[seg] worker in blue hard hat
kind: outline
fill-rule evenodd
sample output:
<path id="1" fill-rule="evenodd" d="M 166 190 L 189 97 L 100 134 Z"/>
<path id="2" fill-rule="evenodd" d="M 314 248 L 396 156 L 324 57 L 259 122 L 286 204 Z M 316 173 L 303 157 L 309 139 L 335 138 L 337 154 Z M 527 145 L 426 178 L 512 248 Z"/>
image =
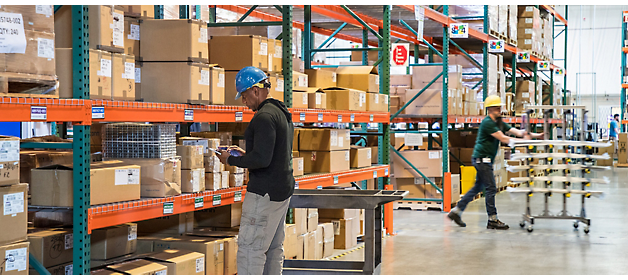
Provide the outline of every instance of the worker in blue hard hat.
<path id="1" fill-rule="evenodd" d="M 283 243 L 285 236 L 285 219 L 291 197 L 294 191 L 295 180 L 293 176 L 292 163 L 293 124 L 291 114 L 281 101 L 268 97 L 271 85 L 266 74 L 256 67 L 245 67 L 237 73 L 235 82 L 237 91 L 236 99 L 241 98 L 244 105 L 256 112 L 245 132 L 246 151 L 233 145 L 229 151 L 218 155 L 222 163 L 249 169 L 249 181 L 242 209 L 242 214 L 238 239 L 237 267 L 239 275 L 281 275 L 284 260 Z M 232 150 L 238 150 L 242 156 L 230 156 Z"/>

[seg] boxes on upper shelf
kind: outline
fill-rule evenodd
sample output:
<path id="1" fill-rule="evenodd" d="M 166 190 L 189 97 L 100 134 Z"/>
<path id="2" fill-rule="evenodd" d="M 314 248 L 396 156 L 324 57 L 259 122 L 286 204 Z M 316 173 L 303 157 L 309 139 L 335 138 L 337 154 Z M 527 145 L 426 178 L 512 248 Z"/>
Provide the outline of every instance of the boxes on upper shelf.
<path id="1" fill-rule="evenodd" d="M 2 5 L 0 8 L 0 12 L 8 13 L 21 14 L 24 30 L 38 31 L 43 32 L 54 33 L 54 17 L 55 19 L 53 5 Z"/>
<path id="2" fill-rule="evenodd" d="M 370 167 L 371 165 L 371 161 L 372 151 L 370 147 L 351 146 L 350 153 L 350 167 L 353 168 L 357 168 Z"/>
<path id="3" fill-rule="evenodd" d="M 388 112 L 388 107 L 389 103 L 388 99 L 388 95 L 376 93 L 367 93 L 366 106 L 366 111 L 377 112 Z"/>
<path id="4" fill-rule="evenodd" d="M 339 110 L 362 111 L 366 111 L 366 93 L 363 91 L 353 89 L 345 88 L 338 88 L 328 88 L 324 90 L 327 95 L 327 110 Z"/>
<path id="5" fill-rule="evenodd" d="M 142 78 L 143 83 L 140 98 L 147 102 L 191 103 L 196 104 L 209 104 L 210 96 L 210 68 L 208 64 L 185 62 L 151 62 L 142 64 Z"/>
<path id="6" fill-rule="evenodd" d="M 41 75 L 55 75 L 55 54 L 54 33 L 50 33 L 38 31 L 27 30 L 24 31 L 25 45 L 24 52 L 20 53 L 4 53 L 0 54 L 0 63 L 1 61 L 0 71 L 5 72 L 19 73 Z"/>
<path id="7" fill-rule="evenodd" d="M 140 26 L 141 32 L 141 42 L 140 55 L 144 61 L 173 61 L 186 62 L 191 61 L 205 63 L 209 62 L 207 39 L 207 27 L 203 22 L 198 20 L 178 19 L 171 20 L 155 19 L 147 19 L 142 21 Z M 175 71 L 167 71 L 168 74 Z"/>
<path id="8" fill-rule="evenodd" d="M 379 77 L 377 72 L 377 68 L 372 66 L 348 66 L 344 67 L 338 67 L 336 71 L 337 77 L 337 86 L 340 87 L 355 89 L 360 90 L 366 92 L 372 92 L 376 93 L 379 92 Z"/>
<path id="9" fill-rule="evenodd" d="M 267 39 L 268 45 L 268 71 L 274 73 L 281 73 L 283 68 L 283 59 L 282 52 L 283 54 L 282 44 L 282 40 Z"/>
<path id="10" fill-rule="evenodd" d="M 225 104 L 225 70 L 219 66 L 215 64 L 209 65 L 210 69 L 210 79 L 209 100 L 209 104 L 214 105 L 221 105 Z"/>
<path id="11" fill-rule="evenodd" d="M 4 264 L 2 275 L 4 276 L 19 275 L 28 275 L 29 261 L 29 242 L 22 242 L 5 245 L 0 245 L 0 256 L 3 256 L 6 260 Z M 10 255 L 13 257 L 6 257 Z"/>
<path id="12" fill-rule="evenodd" d="M 269 90 L 269 98 L 272 98 L 271 97 L 280 101 L 284 101 L 284 79 L 282 75 L 278 74 L 271 73 L 268 78 L 270 83 L 271 83 L 271 87 Z M 244 104 L 239 104 L 242 105 Z"/>
<path id="13" fill-rule="evenodd" d="M 350 168 L 350 154 L 349 150 L 341 150 L 337 151 L 301 151 L 300 154 L 304 160 L 304 173 L 318 173 L 323 172 L 327 173 L 332 172 L 348 171 Z"/>
<path id="14" fill-rule="evenodd" d="M 346 129 L 304 129 L 299 132 L 299 150 L 318 151 L 346 150 L 350 148 L 350 132 Z"/>
<path id="15" fill-rule="evenodd" d="M 27 228 L 27 218 L 28 214 L 27 209 L 28 206 L 27 193 L 28 184 L 16 184 L 16 185 L 0 187 L 0 197 L 2 197 L 2 205 L 0 205 L 0 210 L 3 215 L 0 215 L 0 224 L 5 225 L 10 225 L 3 229 L 0 235 L 0 245 L 26 240 Z"/>
<path id="16" fill-rule="evenodd" d="M 90 99 L 104 99 L 111 100 L 112 96 L 112 55 L 111 53 L 90 49 L 89 54 L 90 62 L 89 66 L 90 80 Z M 57 74 L 59 78 L 59 94 L 61 98 L 73 98 L 73 57 L 71 48 L 58 48 L 55 50 L 56 60 Z"/>
<path id="17" fill-rule="evenodd" d="M 135 78 L 135 56 L 124 54 L 114 54 L 112 56 L 112 80 L 111 78 L 112 86 L 112 100 L 136 101 Z"/>
<path id="18" fill-rule="evenodd" d="M 337 76 L 336 72 L 322 69 L 306 69 L 305 72 L 308 76 L 308 87 L 326 88 L 337 87 Z"/>
<path id="19" fill-rule="evenodd" d="M 105 5 L 88 5 L 89 13 L 89 45 L 90 49 L 97 49 L 122 53 L 124 52 L 124 11 L 121 6 Z M 72 48 L 72 13 L 70 5 L 63 5 L 54 15 L 54 27 L 57 34 L 55 41 L 57 48 Z"/>
<path id="20" fill-rule="evenodd" d="M 20 139 L 16 137 L 8 136 L 0 136 L 0 171 L 2 175 L 0 178 L 0 186 L 4 186 L 16 184 L 20 184 Z"/>
<path id="21" fill-rule="evenodd" d="M 306 88 L 302 90 L 296 90 L 298 89 L 293 90 L 292 103 L 292 108 L 301 108 L 306 109 L 310 106 L 308 104 L 309 98 L 309 94 L 308 96 L 307 88 Z"/>
<path id="22" fill-rule="evenodd" d="M 246 35 L 237 35 L 233 36 L 212 36 L 209 42 L 210 62 L 221 65 L 226 71 L 238 71 L 247 66 L 254 66 L 264 71 L 268 71 L 268 40 L 260 36 Z"/>
<path id="23" fill-rule="evenodd" d="M 140 20 L 135 18 L 128 17 L 124 17 L 124 46 L 125 54 L 132 55 L 136 57 L 136 59 L 141 60 L 140 55 Z"/>
<path id="24" fill-rule="evenodd" d="M 315 88 L 309 87 L 306 92 L 308 93 L 308 107 L 311 109 L 326 109 L 327 107 L 327 96 L 323 90 L 319 88 L 313 87 Z"/>

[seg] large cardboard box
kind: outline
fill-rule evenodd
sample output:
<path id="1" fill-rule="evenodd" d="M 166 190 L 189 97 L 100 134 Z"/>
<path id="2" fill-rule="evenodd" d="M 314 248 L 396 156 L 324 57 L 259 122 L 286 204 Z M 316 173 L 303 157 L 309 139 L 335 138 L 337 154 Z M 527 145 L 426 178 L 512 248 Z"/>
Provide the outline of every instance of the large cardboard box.
<path id="1" fill-rule="evenodd" d="M 168 271 L 167 266 L 159 263 L 147 260 L 141 259 L 137 259 L 117 264 L 107 266 L 107 268 L 117 272 L 122 273 L 126 275 L 168 275 Z"/>
<path id="2" fill-rule="evenodd" d="M 54 12 L 53 5 L 2 5 L 0 8 L 0 12 L 21 14 L 24 30 L 28 30 L 46 32 L 54 33 L 54 19 L 55 15 Z"/>
<path id="3" fill-rule="evenodd" d="M 91 205 L 103 204 L 123 201 L 136 200 L 140 198 L 141 189 L 140 182 L 140 166 L 136 165 L 130 165 L 119 162 L 102 162 L 98 163 L 92 163 L 90 167 L 90 179 L 91 183 L 90 192 L 90 199 Z M 69 207 L 73 206 L 73 165 L 53 165 L 32 170 L 31 189 L 31 204 L 39 206 L 48 206 Z"/>
<path id="4" fill-rule="evenodd" d="M 313 232 L 317 230 L 318 223 L 319 217 L 318 213 L 318 209 L 314 208 L 308 208 L 307 213 L 307 232 Z"/>
<path id="5" fill-rule="evenodd" d="M 313 109 L 326 109 L 327 107 L 327 101 L 325 92 L 322 89 L 314 87 L 315 88 L 309 87 L 306 92 L 308 93 L 308 108 Z"/>
<path id="6" fill-rule="evenodd" d="M 293 214 L 294 218 L 296 233 L 296 235 L 302 235 L 306 233 L 307 233 L 307 216 L 308 218 L 307 208 L 294 208 Z"/>
<path id="7" fill-rule="evenodd" d="M 55 75 L 55 66 L 54 33 L 27 30 L 23 32 L 26 40 L 25 53 L 4 53 L 0 55 L 0 60 L 2 63 L 3 72 L 23 73 L 41 75 Z"/>
<path id="8" fill-rule="evenodd" d="M 181 174 L 182 174 L 181 179 L 182 184 L 181 185 L 181 193 L 191 193 L 200 192 L 205 190 L 205 172 L 204 168 L 198 168 L 189 170 L 185 169 L 182 169 Z"/>
<path id="9" fill-rule="evenodd" d="M 239 226 L 242 214 L 242 203 L 234 203 L 234 204 L 212 208 L 198 211 L 194 211 L 194 223 L 195 227 L 221 227 L 226 228 L 235 227 Z"/>
<path id="10" fill-rule="evenodd" d="M 352 239 L 356 239 L 356 235 L 354 235 L 353 230 L 353 220 L 356 218 L 352 218 L 348 219 L 333 220 L 329 219 L 321 219 L 321 222 L 326 223 L 330 222 L 333 224 L 334 238 L 334 249 L 348 249 L 352 248 L 352 244 L 358 240 L 352 242 Z"/>
<path id="11" fill-rule="evenodd" d="M 90 49 L 89 52 L 90 65 L 89 63 L 90 83 L 90 99 L 105 99 L 110 100 L 112 97 L 112 57 L 111 53 Z M 55 48 L 57 74 L 59 81 L 59 94 L 61 98 L 73 98 L 73 61 L 72 48 Z"/>
<path id="12" fill-rule="evenodd" d="M 209 92 L 210 84 L 210 68 L 208 64 L 185 62 L 147 62 L 142 65 L 142 78 L 143 83 L 141 89 L 142 91 L 139 97 L 146 102 L 188 103 L 199 104 L 209 104 L 210 96 Z"/>
<path id="13" fill-rule="evenodd" d="M 124 46 L 124 11 L 121 6 L 105 5 L 90 5 L 88 15 L 90 20 L 89 23 L 89 49 L 100 49 L 110 51 L 116 48 L 121 51 Z M 54 30 L 57 34 L 55 40 L 56 47 L 61 48 L 72 48 L 72 14 L 70 5 L 64 5 L 54 15 Z"/>
<path id="14" fill-rule="evenodd" d="M 135 18 L 128 17 L 124 17 L 124 46 L 125 54 L 135 56 L 139 60 L 141 60 L 140 53 L 140 20 Z"/>
<path id="15" fill-rule="evenodd" d="M 297 252 L 296 246 L 297 242 L 296 225 L 294 224 L 286 224 L 285 230 L 284 249 L 284 253 L 285 259 L 292 259 L 296 258 Z"/>
<path id="16" fill-rule="evenodd" d="M 268 43 L 267 39 L 260 36 L 246 35 L 240 35 L 238 36 L 212 36 L 209 42 L 210 61 L 222 66 L 226 71 L 238 71 L 247 66 L 254 66 L 264 71 L 268 71 Z"/>
<path id="17" fill-rule="evenodd" d="M 20 183 L 30 183 L 31 175 L 31 169 L 57 164 L 71 163 L 73 159 L 72 158 L 72 152 L 64 151 L 47 150 L 43 151 L 33 150 L 25 151 L 21 150 L 20 153 L 20 160 L 19 164 L 20 168 L 19 172 L 20 176 Z M 0 144 L 1 142 L 2 137 L 0 137 Z M 5 184 L 0 183 L 1 186 Z M 92 138 L 94 137 L 92 133 Z"/>
<path id="18" fill-rule="evenodd" d="M 132 101 L 136 101 L 135 78 L 135 56 L 123 54 L 112 54 L 112 65 L 113 63 L 112 72 L 112 100 Z"/>
<path id="19" fill-rule="evenodd" d="M 0 136 L 0 186 L 12 185 L 20 183 L 20 139 L 16 137 L 6 136 Z"/>
<path id="20" fill-rule="evenodd" d="M 273 98 L 283 102 L 284 100 L 284 79 L 282 75 L 274 73 L 270 73 L 268 78 L 270 83 L 271 83 L 271 87 L 269 90 L 269 98 Z"/>
<path id="21" fill-rule="evenodd" d="M 377 72 L 377 68 L 372 66 L 348 66 L 344 67 L 338 67 L 336 71 L 337 77 L 337 86 L 340 87 L 355 89 L 367 92 L 375 93 L 379 92 L 379 77 Z"/>
<path id="22" fill-rule="evenodd" d="M 299 150 L 316 151 L 324 151 L 345 150 L 350 148 L 350 131 L 347 129 L 333 129 L 326 128 L 322 129 L 304 129 L 299 131 Z"/>
<path id="23" fill-rule="evenodd" d="M 199 145 L 177 145 L 176 148 L 177 152 L 177 156 L 181 157 L 181 169 L 193 169 L 204 168 L 204 155 L 206 147 Z"/>
<path id="24" fill-rule="evenodd" d="M 329 88 L 323 89 L 327 95 L 327 110 L 339 110 L 362 111 L 366 111 L 366 92 L 349 88 L 343 88 L 337 87 L 335 88 Z"/>
<path id="25" fill-rule="evenodd" d="M 300 176 L 304 175 L 304 159 L 300 157 L 296 157 L 298 158 L 292 158 L 292 164 L 293 172 L 293 176 Z"/>
<path id="26" fill-rule="evenodd" d="M 28 184 L 17 184 L 6 187 L 0 187 L 0 195 L 2 198 L 2 205 L 0 205 L 0 225 L 11 225 L 4 228 L 0 234 L 0 244 L 12 243 L 25 240 L 27 231 L 27 218 L 28 214 L 27 209 L 28 205 L 27 194 Z"/>
<path id="27" fill-rule="evenodd" d="M 304 173 L 324 173 L 346 171 L 350 169 L 350 150 L 341 150 L 339 151 L 301 151 L 300 154 L 304 159 Z"/>
<path id="28" fill-rule="evenodd" d="M 144 61 L 177 61 L 181 62 L 194 61 L 204 63 L 208 63 L 207 26 L 201 20 L 175 19 L 171 20 L 157 19 L 144 19 L 140 25 L 141 35 L 141 42 L 140 55 Z"/>
<path id="29" fill-rule="evenodd" d="M 182 250 L 170 249 L 148 255 L 145 259 L 158 263 L 167 267 L 167 275 L 205 275 L 205 255 L 200 253 L 186 250 Z"/>
<path id="30" fill-rule="evenodd" d="M 28 242 L 30 242 L 30 252 L 36 260 L 46 268 L 70 262 L 72 262 L 73 244 L 73 237 L 72 230 L 56 229 L 50 229 L 28 234 Z"/>
<path id="31" fill-rule="evenodd" d="M 337 76 L 336 72 L 323 69 L 306 69 L 305 72 L 308 76 L 308 86 L 311 87 L 324 88 L 328 88 L 337 87 Z"/>
<path id="32" fill-rule="evenodd" d="M 618 143 L 617 147 L 618 155 L 618 163 L 623 164 L 628 163 L 628 154 L 627 150 L 628 144 L 628 134 L 626 133 L 619 133 L 618 136 Z"/>
<path id="33" fill-rule="evenodd" d="M 218 65 L 213 64 L 209 65 L 210 69 L 210 87 L 209 94 L 210 98 L 209 100 L 209 104 L 216 105 L 221 105 L 225 104 L 225 72 L 224 68 L 219 67 Z"/>
<path id="34" fill-rule="evenodd" d="M 353 168 L 357 168 L 370 167 L 371 163 L 372 151 L 370 147 L 351 146 L 350 153 L 350 167 Z"/>
<path id="35" fill-rule="evenodd" d="M 91 236 L 91 258 L 97 260 L 105 260 L 133 253 L 136 251 L 137 245 L 137 233 L 138 225 L 133 223 L 128 223 L 120 225 L 101 229 L 93 230 Z"/>
<path id="36" fill-rule="evenodd" d="M 293 91 L 292 108 L 298 108 L 307 109 L 309 106 L 308 102 L 309 100 L 309 96 L 306 88 L 301 89 L 296 89 Z"/>
<path id="37" fill-rule="evenodd" d="M 400 152 L 406 159 L 427 177 L 442 177 L 442 150 L 436 150 L 422 151 L 416 150 L 409 150 Z M 392 159 L 395 178 L 416 178 L 421 177 L 409 166 L 396 154 L 394 154 Z"/>
<path id="38" fill-rule="evenodd" d="M 28 275 L 29 261 L 29 242 L 22 242 L 5 245 L 0 245 L 0 256 L 2 256 L 4 264 L 3 266 L 2 273 L 3 276 L 18 275 Z M 10 258 L 6 257 L 10 255 Z"/>
<path id="39" fill-rule="evenodd" d="M 205 275 L 223 275 L 224 271 L 224 241 L 220 239 L 216 239 L 204 237 L 190 236 L 183 236 L 176 238 L 165 238 L 155 242 L 155 250 L 157 251 L 171 249 L 179 249 L 192 251 L 201 253 L 205 255 Z"/>
<path id="40" fill-rule="evenodd" d="M 316 231 L 312 231 L 314 232 L 309 232 L 305 234 L 304 239 L 304 250 L 303 248 L 304 254 L 304 259 L 308 260 L 312 260 L 316 259 L 316 254 L 315 256 L 316 250 Z"/>
<path id="41" fill-rule="evenodd" d="M 267 39 L 268 45 L 268 71 L 274 73 L 281 73 L 283 68 L 283 57 L 282 40 Z"/>
<path id="42" fill-rule="evenodd" d="M 414 100 L 411 104 L 406 107 L 405 112 L 406 114 L 421 115 L 442 115 L 443 102 L 441 89 L 430 89 L 426 90 Z M 455 115 L 455 90 L 448 90 L 448 109 L 449 115 Z M 405 100 L 410 100 L 421 90 L 419 89 L 406 90 Z"/>

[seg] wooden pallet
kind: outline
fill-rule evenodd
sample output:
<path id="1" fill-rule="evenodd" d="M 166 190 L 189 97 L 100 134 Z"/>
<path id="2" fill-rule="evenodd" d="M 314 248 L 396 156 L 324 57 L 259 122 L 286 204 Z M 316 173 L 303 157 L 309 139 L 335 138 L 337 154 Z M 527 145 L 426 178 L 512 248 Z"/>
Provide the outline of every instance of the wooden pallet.
<path id="1" fill-rule="evenodd" d="M 517 45 L 517 40 L 514 40 L 510 38 L 508 38 L 508 42 L 509 44 L 515 46 L 515 48 L 518 44 Z"/>
<path id="2" fill-rule="evenodd" d="M 624 168 L 628 168 L 628 164 L 622 163 L 615 163 L 615 167 Z"/>
<path id="3" fill-rule="evenodd" d="M 54 76 L 29 74 L 4 72 L 0 74 L 0 96 L 13 97 L 42 98 L 59 98 L 58 87 L 58 79 Z"/>
<path id="4" fill-rule="evenodd" d="M 393 205 L 393 209 L 396 210 L 400 209 L 423 210 L 443 210 L 443 206 L 441 202 L 421 201 L 396 201 Z"/>

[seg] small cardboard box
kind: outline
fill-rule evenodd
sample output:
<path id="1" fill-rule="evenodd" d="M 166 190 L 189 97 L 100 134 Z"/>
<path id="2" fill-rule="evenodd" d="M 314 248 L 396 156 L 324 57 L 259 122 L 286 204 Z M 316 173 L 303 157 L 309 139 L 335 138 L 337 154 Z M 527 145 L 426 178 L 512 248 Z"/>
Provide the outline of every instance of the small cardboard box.
<path id="1" fill-rule="evenodd" d="M 135 18 L 128 17 L 124 17 L 124 46 L 125 54 L 134 56 L 139 59 L 140 57 L 140 20 Z"/>
<path id="2" fill-rule="evenodd" d="M 112 54 L 112 62 L 113 66 L 112 75 L 112 100 L 132 101 L 136 101 L 135 78 L 135 56 L 123 54 Z"/>
<path id="3" fill-rule="evenodd" d="M 379 92 L 379 77 L 377 72 L 377 68 L 372 66 L 346 66 L 344 67 L 338 67 L 336 71 L 337 77 L 337 86 L 342 87 L 360 90 L 366 92 L 371 92 L 375 93 Z"/>
<path id="4" fill-rule="evenodd" d="M 283 102 L 284 100 L 284 80 L 282 75 L 274 73 L 270 73 L 268 78 L 270 83 L 271 83 L 271 87 L 269 90 L 269 98 L 273 98 Z"/>
<path id="5" fill-rule="evenodd" d="M 229 175 L 230 175 L 228 171 L 222 171 L 221 174 L 221 188 L 228 188 L 229 186 Z"/>
<path id="6" fill-rule="evenodd" d="M 303 89 L 305 90 L 299 90 L 295 89 L 293 92 L 292 108 L 301 108 L 306 109 L 310 106 L 308 104 L 309 98 L 309 94 L 308 96 L 307 88 Z"/>
<path id="7" fill-rule="evenodd" d="M 346 171 L 350 170 L 350 154 L 349 150 L 342 150 L 338 151 L 301 151 L 299 154 L 303 156 L 304 162 L 304 173 L 318 173 L 325 172 L 323 173 Z"/>
<path id="8" fill-rule="evenodd" d="M 205 175 L 205 190 L 215 191 L 221 189 L 222 187 L 222 172 L 220 171 L 218 172 L 206 172 Z"/>
<path id="9" fill-rule="evenodd" d="M 140 166 L 125 164 L 118 161 L 114 162 L 106 162 L 92 163 L 90 167 L 90 179 L 91 183 L 90 192 L 90 197 L 91 205 L 95 205 L 140 199 L 141 190 L 140 179 Z M 31 177 L 31 204 L 39 206 L 48 206 L 69 207 L 73 207 L 73 167 L 71 164 L 65 165 L 59 164 L 32 170 Z"/>
<path id="10" fill-rule="evenodd" d="M 183 236 L 176 238 L 166 238 L 156 241 L 155 242 L 155 250 L 158 251 L 170 249 L 178 249 L 198 252 L 205 255 L 205 275 L 224 275 L 224 242 L 223 240 L 204 237 L 190 236 Z"/>
<path id="11" fill-rule="evenodd" d="M 140 55 L 144 61 L 177 61 L 181 62 L 194 61 L 203 63 L 207 63 L 209 58 L 208 53 L 207 27 L 205 23 L 199 20 L 179 19 L 171 19 L 167 20 L 161 19 L 144 19 L 140 25 L 141 35 L 141 42 Z M 174 73 L 169 70 L 168 73 Z"/>
<path id="12" fill-rule="evenodd" d="M 371 165 L 372 149 L 369 147 L 351 146 L 350 153 L 350 167 L 353 168 L 357 168 L 370 167 Z"/>
<path id="13" fill-rule="evenodd" d="M 300 176 L 304 175 L 304 159 L 300 157 L 296 157 L 298 158 L 292 158 L 292 164 L 293 172 L 293 176 Z"/>
<path id="14" fill-rule="evenodd" d="M 3 256 L 3 262 L 6 257 L 3 267 L 2 276 L 19 275 L 28 275 L 29 261 L 29 242 L 21 242 L 5 245 L 0 245 L 0 256 Z M 10 254 L 12 258 L 7 258 Z"/>
<path id="15" fill-rule="evenodd" d="M 46 268 L 70 262 L 72 262 L 73 242 L 73 237 L 72 230 L 56 229 L 50 229 L 28 234 L 28 240 L 30 243 L 30 252 L 34 257 L 38 261 Z"/>
<path id="16" fill-rule="evenodd" d="M 327 109 L 332 110 L 339 110 L 362 111 L 366 111 L 366 94 L 364 91 L 347 88 L 335 87 L 337 88 L 329 88 L 323 89 L 327 95 Z"/>
<path id="17" fill-rule="evenodd" d="M 322 151 L 345 150 L 350 148 L 350 132 L 346 129 L 330 129 L 327 128 L 323 129 L 304 129 L 299 131 L 299 149 L 309 151 Z"/>
<path id="18" fill-rule="evenodd" d="M 225 105 L 225 69 L 215 64 L 209 65 L 210 69 L 210 75 L 209 104 L 214 105 Z"/>
<path id="19" fill-rule="evenodd" d="M 293 75 L 292 79 L 293 85 L 293 89 L 296 90 L 306 91 L 308 87 L 309 84 L 308 79 L 308 75 L 295 71 L 293 71 Z"/>
<path id="20" fill-rule="evenodd" d="M 296 225 L 294 224 L 286 224 L 285 232 L 284 247 L 284 251 L 285 259 L 291 259 L 296 258 L 297 252 L 296 246 L 297 242 Z"/>
<path id="21" fill-rule="evenodd" d="M 20 139 L 16 137 L 6 136 L 0 136 L 0 186 L 4 186 L 16 184 L 20 184 Z"/>
<path id="22" fill-rule="evenodd" d="M 316 233 L 314 230 L 313 232 L 309 232 L 305 234 L 304 239 L 304 248 L 303 246 L 304 255 L 303 259 L 309 260 L 313 260 L 316 259 L 315 252 L 316 254 Z"/>
<path id="23" fill-rule="evenodd" d="M 375 93 L 367 93 L 366 104 L 366 111 L 377 112 L 388 112 L 388 95 Z"/>
<path id="24" fill-rule="evenodd" d="M 357 243 L 357 239 L 353 232 L 353 220 L 356 218 L 351 218 L 349 219 L 341 219 L 337 220 L 325 219 L 321 219 L 321 222 L 325 223 L 330 222 L 333 224 L 334 238 L 334 249 L 348 249 L 352 248 L 353 244 L 352 239 L 356 239 Z"/>
<path id="25" fill-rule="evenodd" d="M 274 73 L 281 73 L 283 68 L 283 56 L 282 41 L 280 40 L 268 39 L 268 71 Z"/>
<path id="26" fill-rule="evenodd" d="M 306 233 L 307 233 L 307 218 L 308 214 L 307 212 L 307 208 L 294 208 L 294 213 L 293 211 L 295 225 L 296 233 L 296 235 L 302 235 Z"/>
<path id="27" fill-rule="evenodd" d="M 325 88 L 330 88 L 337 87 L 337 76 L 336 72 L 322 69 L 306 69 L 305 72 L 308 76 L 308 87 Z"/>
<path id="28" fill-rule="evenodd" d="M 101 229 L 93 230 L 91 236 L 91 258 L 95 260 L 105 260 L 133 253 L 137 250 L 137 230 L 138 228 L 137 224 L 128 223 L 120 225 Z"/>
<path id="29" fill-rule="evenodd" d="M 311 109 L 325 109 L 327 108 L 327 104 L 326 95 L 322 89 L 318 88 L 308 88 L 307 92 L 308 94 L 308 107 Z"/>
<path id="30" fill-rule="evenodd" d="M 187 103 L 200 104 L 209 104 L 210 96 L 210 68 L 208 64 L 188 62 L 147 62 L 142 64 L 142 69 L 141 78 L 143 82 L 140 98 L 147 102 Z M 168 44 L 172 46 L 177 44 Z"/>
<path id="31" fill-rule="evenodd" d="M 317 230 L 319 217 L 318 213 L 318 209 L 314 208 L 308 208 L 307 213 L 307 231 L 309 232 L 313 232 Z"/>
<path id="32" fill-rule="evenodd" d="M 11 243 L 26 240 L 27 234 L 27 220 L 28 214 L 27 209 L 28 205 L 27 194 L 28 184 L 18 184 L 6 187 L 0 187 L 0 197 L 2 197 L 2 205 L 0 205 L 0 225 L 11 225 L 4 228 L 0 234 L 0 244 Z"/>
<path id="33" fill-rule="evenodd" d="M 183 250 L 170 249 L 148 255 L 145 259 L 158 263 L 167 267 L 167 271 L 168 275 L 205 275 L 205 255 L 201 254 L 201 253 Z"/>
<path id="34" fill-rule="evenodd" d="M 168 270 L 166 266 L 157 262 L 141 259 L 137 259 L 117 264 L 107 266 L 107 268 L 117 272 L 122 273 L 126 275 L 168 275 Z"/>
<path id="35" fill-rule="evenodd" d="M 186 169 L 182 169 L 181 174 L 182 174 L 181 179 L 182 184 L 181 187 L 181 193 L 192 193 L 205 191 L 205 172 L 204 168 L 199 168 L 195 169 L 188 170 Z"/>
<path id="36" fill-rule="evenodd" d="M 243 173 L 239 173 L 233 174 L 235 173 L 230 173 L 229 176 L 229 187 L 239 187 L 243 186 L 244 176 L 244 174 Z"/>
<path id="37" fill-rule="evenodd" d="M 254 66 L 264 71 L 268 71 L 268 43 L 267 39 L 260 36 L 248 35 L 237 35 L 235 36 L 212 36 L 209 42 L 210 62 L 221 65 L 226 71 L 238 71 L 247 66 Z M 233 82 L 227 82 L 228 85 Z"/>
<path id="38" fill-rule="evenodd" d="M 204 156 L 204 164 L 205 172 L 208 173 L 218 173 L 223 171 L 222 167 L 222 164 L 219 159 L 216 155 L 212 155 L 210 156 Z"/>
<path id="39" fill-rule="evenodd" d="M 193 169 L 204 168 L 204 154 L 206 147 L 199 145 L 177 145 L 176 150 L 177 156 L 181 157 L 181 169 Z"/>
<path id="40" fill-rule="evenodd" d="M 140 235 L 160 236 L 163 235 L 171 235 L 175 236 L 183 234 L 194 229 L 194 214 L 189 212 L 187 213 L 164 216 L 153 219 L 138 221 L 137 224 L 138 231 Z M 153 252 L 152 244 L 149 252 Z M 138 251 L 139 249 L 140 241 L 138 241 Z"/>
<path id="41" fill-rule="evenodd" d="M 112 96 L 112 57 L 111 53 L 89 49 L 90 65 L 90 99 L 100 99 L 111 100 Z M 59 94 L 61 98 L 73 98 L 73 91 L 72 48 L 55 48 L 57 75 L 59 79 Z"/>

